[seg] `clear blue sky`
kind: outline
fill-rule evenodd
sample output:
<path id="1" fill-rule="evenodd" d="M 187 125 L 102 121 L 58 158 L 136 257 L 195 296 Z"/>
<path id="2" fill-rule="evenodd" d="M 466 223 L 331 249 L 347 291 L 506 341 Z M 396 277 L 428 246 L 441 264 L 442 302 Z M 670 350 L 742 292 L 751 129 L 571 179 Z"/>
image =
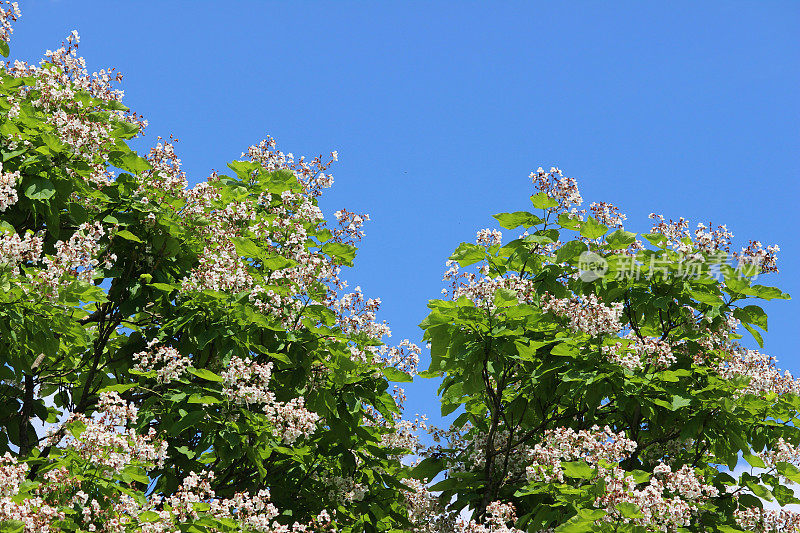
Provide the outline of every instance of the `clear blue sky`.
<path id="1" fill-rule="evenodd" d="M 114 65 L 125 74 L 126 103 L 151 121 L 144 150 L 156 135 L 179 137 L 178 149 L 192 182 L 200 180 L 270 133 L 284 151 L 312 155 L 338 149 L 341 162 L 334 168 L 335 184 L 322 204 L 327 216 L 340 207 L 368 212 L 373 217 L 349 281 L 384 301 L 381 317 L 389 321 L 397 341 L 406 337 L 418 342 L 427 300 L 439 296 L 444 261 L 460 241 L 474 239 L 475 231 L 493 224 L 490 214 L 529 208 L 529 170 L 557 165 L 579 180 L 585 201 L 607 200 L 623 208 L 632 231 L 649 231 L 648 212 L 728 225 L 738 239 L 780 244 L 780 275 L 771 280 L 798 299 L 766 305 L 771 321 L 764 351 L 776 355 L 784 367 L 800 375 L 798 332 L 800 308 L 800 241 L 797 237 L 800 188 L 800 2 L 540 2 L 137 2 L 21 0 L 22 16 L 12 40 L 12 56 L 35 59 L 77 28 L 90 71 Z M 421 380 L 408 388 L 408 411 L 439 415 L 434 382 Z"/>

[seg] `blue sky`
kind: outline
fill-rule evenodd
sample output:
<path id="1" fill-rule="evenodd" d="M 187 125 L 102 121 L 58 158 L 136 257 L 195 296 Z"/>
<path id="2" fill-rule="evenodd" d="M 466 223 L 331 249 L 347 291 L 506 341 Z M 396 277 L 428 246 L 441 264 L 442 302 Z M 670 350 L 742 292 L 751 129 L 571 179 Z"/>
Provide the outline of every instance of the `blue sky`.
<path id="1" fill-rule="evenodd" d="M 125 103 L 149 119 L 148 137 L 137 144 L 144 151 L 157 135 L 179 137 L 178 151 L 192 182 L 200 181 L 270 133 L 283 151 L 311 155 L 339 150 L 340 161 L 333 169 L 336 183 L 321 203 L 328 217 L 339 207 L 371 213 L 356 267 L 345 276 L 368 295 L 383 299 L 381 317 L 391 323 L 395 342 L 406 337 L 419 343 L 427 299 L 439 297 L 444 261 L 460 241 L 473 240 L 476 230 L 493 225 L 492 213 L 529 209 L 529 170 L 556 165 L 579 181 L 585 202 L 608 200 L 628 214 L 628 230 L 649 231 L 648 212 L 729 226 L 741 243 L 751 238 L 781 245 L 780 274 L 766 281 L 800 298 L 800 241 L 797 237 L 800 164 L 800 2 L 572 2 L 182 2 L 20 1 L 23 12 L 12 41 L 12 56 L 35 60 L 76 28 L 82 36 L 81 51 L 92 71 L 113 65 L 124 73 Z M 798 300 L 766 304 L 771 323 L 764 350 L 778 357 L 782 366 L 800 375 Z M 407 411 L 439 416 L 435 382 L 420 379 L 408 388 Z"/>

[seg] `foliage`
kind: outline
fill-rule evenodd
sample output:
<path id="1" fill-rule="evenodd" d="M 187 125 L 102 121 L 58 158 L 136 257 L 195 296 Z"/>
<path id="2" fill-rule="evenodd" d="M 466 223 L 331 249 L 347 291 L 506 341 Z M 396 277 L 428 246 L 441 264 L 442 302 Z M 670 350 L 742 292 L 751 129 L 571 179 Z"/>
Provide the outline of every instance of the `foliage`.
<path id="1" fill-rule="evenodd" d="M 229 164 L 231 175 L 215 174 L 190 189 L 171 142 L 160 142 L 143 158 L 128 147 L 147 122 L 123 106 L 113 70 L 89 76 L 76 52 L 78 38 L 75 34 L 37 66 L 17 61 L 0 70 L 0 154 L 2 158 L 0 201 L 0 379 L 0 453 L 6 452 L 2 465 L 0 531 L 125 531 L 298 531 L 302 530 L 387 531 L 406 523 L 400 457 L 409 452 L 409 438 L 387 378 L 408 380 L 419 349 L 407 342 L 389 349 L 380 342 L 389 329 L 374 320 L 378 301 L 344 291 L 340 268 L 352 264 L 365 216 L 341 210 L 339 225 L 329 230 L 318 207 L 318 195 L 333 182 L 326 170 L 332 161 L 299 159 L 277 151 L 271 139 L 250 148 L 244 158 Z M 5 5 L 2 10 L 6 44 L 17 6 Z"/>
<path id="2" fill-rule="evenodd" d="M 537 212 L 502 213 L 494 216 L 505 229 L 526 228 L 520 237 L 503 246 L 498 230 L 479 231 L 476 244 L 461 243 L 448 263 L 449 299 L 430 300 L 430 313 L 421 325 L 430 344 L 432 361 L 425 377 L 441 376 L 442 414 L 458 413 L 452 429 L 434 433 L 443 440 L 416 469 L 416 477 L 430 478 L 443 471 L 447 477 L 430 488 L 446 508 L 471 508 L 478 523 L 490 517 L 490 504 L 498 500 L 512 505 L 518 517 L 513 527 L 525 531 L 785 531 L 798 529 L 798 514 L 764 508 L 766 502 L 781 506 L 798 503 L 789 485 L 800 480 L 799 382 L 777 370 L 774 359 L 739 345 L 738 325 L 745 327 L 760 345 L 768 320 L 758 301 L 789 298 L 778 289 L 755 283 L 757 277 L 775 270 L 775 248 L 754 243 L 740 252 L 729 254 L 732 235 L 724 226 L 713 229 L 701 225 L 691 234 L 685 220 L 666 222 L 658 215 L 650 232 L 639 235 L 622 229 L 625 216 L 609 204 L 591 204 L 591 215 L 577 208 L 583 202 L 575 182 L 556 169 L 531 174 L 538 192 L 530 198 Z"/>

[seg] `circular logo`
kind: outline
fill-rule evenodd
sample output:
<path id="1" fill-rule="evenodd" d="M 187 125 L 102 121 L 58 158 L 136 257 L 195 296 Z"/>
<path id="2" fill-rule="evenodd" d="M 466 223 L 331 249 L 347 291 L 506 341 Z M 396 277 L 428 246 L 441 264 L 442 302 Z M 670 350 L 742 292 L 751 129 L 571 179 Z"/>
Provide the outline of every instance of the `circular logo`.
<path id="1" fill-rule="evenodd" d="M 608 263 L 606 259 L 596 253 L 590 252 L 583 252 L 579 257 L 578 266 L 580 279 L 585 282 L 591 282 L 604 276 L 608 269 Z"/>

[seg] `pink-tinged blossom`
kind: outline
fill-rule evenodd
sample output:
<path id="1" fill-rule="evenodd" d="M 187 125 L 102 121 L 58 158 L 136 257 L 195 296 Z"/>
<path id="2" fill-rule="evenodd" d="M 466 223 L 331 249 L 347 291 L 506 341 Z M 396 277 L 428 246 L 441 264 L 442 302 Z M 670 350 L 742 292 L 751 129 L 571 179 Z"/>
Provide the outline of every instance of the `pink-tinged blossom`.
<path id="1" fill-rule="evenodd" d="M 9 234 L 4 234 L 0 240 L 0 265 L 15 265 L 27 261 L 38 261 L 42 254 L 43 238 L 39 235 L 35 235 L 30 232 L 26 232 L 21 238 L 17 233 Z"/>
<path id="2" fill-rule="evenodd" d="M 4 172 L 3 169 L 2 163 L 0 163 L 0 212 L 4 211 L 14 204 L 18 201 L 18 196 L 16 188 L 16 184 L 20 178 L 20 171 L 8 172 Z"/>
<path id="3" fill-rule="evenodd" d="M 734 513 L 734 517 L 739 527 L 744 530 L 759 533 L 776 533 L 800 531 L 800 513 L 787 509 L 765 509 L 754 507 L 749 508 L 745 507 L 740 507 Z"/>
<path id="4" fill-rule="evenodd" d="M 637 449 L 637 444 L 620 433 L 616 434 L 608 427 L 601 430 L 595 426 L 590 430 L 575 431 L 569 428 L 561 428 L 546 431 L 544 442 L 535 446 L 532 455 L 533 462 L 527 469 L 529 481 L 537 482 L 566 481 L 561 462 L 582 460 L 597 469 L 597 477 L 603 479 L 605 490 L 594 502 L 595 507 L 606 511 L 605 521 L 623 520 L 643 525 L 654 525 L 662 527 L 664 531 L 674 531 L 679 527 L 687 525 L 698 509 L 707 499 L 719 496 L 716 487 L 703 483 L 691 466 L 685 465 L 674 472 L 669 465 L 661 463 L 656 465 L 648 484 L 642 488 L 629 473 L 619 467 L 619 463 L 631 455 Z M 635 505 L 644 517 L 635 519 L 620 517 L 617 506 L 621 503 L 630 503 Z"/>
<path id="5" fill-rule="evenodd" d="M 575 218 L 582 219 L 584 212 L 576 209 L 584 202 L 578 188 L 577 181 L 573 178 L 564 177 L 562 171 L 556 167 L 552 167 L 549 171 L 545 171 L 541 166 L 535 172 L 531 172 L 530 177 L 537 191 L 545 194 L 558 202 L 557 206 L 552 209 L 556 212 L 567 213 Z"/>
<path id="6" fill-rule="evenodd" d="M 591 430 L 584 430 L 576 431 L 570 428 L 558 428 L 546 431 L 543 442 L 535 445 L 531 452 L 532 464 L 527 467 L 527 476 L 529 480 L 549 482 L 553 480 L 564 482 L 564 474 L 560 462 L 565 461 L 583 460 L 596 467 L 601 461 L 608 463 L 617 463 L 635 451 L 637 447 L 636 442 L 626 438 L 623 433 L 616 434 L 607 426 L 601 429 L 595 425 Z"/>
<path id="7" fill-rule="evenodd" d="M 485 228 L 477 232 L 476 243 L 485 247 L 488 248 L 494 245 L 502 243 L 502 233 L 497 230 L 489 228 Z"/>
<path id="8" fill-rule="evenodd" d="M 754 266 L 758 267 L 761 273 L 779 272 L 777 265 L 777 254 L 780 250 L 779 245 L 769 245 L 765 250 L 761 242 L 751 240 L 747 248 L 742 248 L 741 252 L 733 254 L 738 263 L 737 268 L 744 269 L 749 266 Z"/>
<path id="9" fill-rule="evenodd" d="M 443 281 L 449 282 L 451 288 L 442 290 L 443 294 L 448 295 L 453 301 L 465 296 L 477 306 L 489 310 L 495 310 L 494 295 L 498 289 L 506 289 L 516 293 L 519 304 L 535 302 L 536 284 L 530 279 L 522 278 L 515 274 L 504 276 L 490 277 L 488 268 L 485 264 L 478 273 L 468 272 L 461 272 L 457 262 L 450 260 L 445 264 L 448 268 L 443 277 Z"/>
<path id="10" fill-rule="evenodd" d="M 570 329 L 584 332 L 592 336 L 610 333 L 618 333 L 622 328 L 621 318 L 623 309 L 623 302 L 613 302 L 609 305 L 604 304 L 597 296 L 591 293 L 570 298 L 559 299 L 547 293 L 541 297 L 541 306 L 544 311 L 551 312 L 568 320 Z"/>
<path id="11" fill-rule="evenodd" d="M 125 467 L 135 462 L 162 467 L 166 456 L 167 443 L 158 441 L 152 428 L 149 433 L 140 436 L 131 426 L 137 421 L 138 411 L 134 405 L 126 402 L 115 392 L 101 392 L 97 413 L 92 418 L 73 413 L 62 426 L 46 439 L 46 444 L 52 446 L 59 445 L 73 450 L 88 463 L 101 470 L 103 476 L 109 476 L 120 473 Z M 66 427 L 77 423 L 83 425 L 86 429 L 76 435 L 64 431 Z"/>
<path id="12" fill-rule="evenodd" d="M 179 379 L 184 375 L 191 364 L 191 360 L 189 357 L 182 355 L 174 348 L 166 346 L 158 346 L 156 341 L 151 341 L 148 345 L 148 349 L 137 353 L 133 355 L 133 359 L 138 362 L 133 366 L 133 369 L 142 372 L 156 371 L 156 381 L 161 384 L 166 384 Z"/>
<path id="13" fill-rule="evenodd" d="M 10 42 L 11 35 L 13 31 L 12 23 L 17 21 L 21 14 L 19 7 L 17 2 L 2 1 L 4 2 L 0 2 L 0 40 L 6 43 Z"/>
<path id="14" fill-rule="evenodd" d="M 595 219 L 601 223 L 609 227 L 622 228 L 624 222 L 628 217 L 620 211 L 619 208 L 609 203 L 603 202 L 594 202 L 590 204 L 590 211 Z"/>
<path id="15" fill-rule="evenodd" d="M 718 374 L 724 379 L 732 379 L 736 377 L 748 378 L 749 382 L 744 388 L 742 392 L 748 394 L 763 395 L 768 393 L 785 394 L 789 393 L 800 394 L 800 384 L 789 371 L 781 372 L 777 365 L 777 360 L 773 357 L 759 352 L 755 350 L 734 346 L 724 361 L 720 362 L 717 367 Z"/>
<path id="16" fill-rule="evenodd" d="M 298 438 L 310 436 L 315 430 L 320 417 L 315 413 L 305 408 L 303 397 L 295 398 L 285 403 L 278 401 L 269 387 L 272 371 L 272 363 L 258 364 L 246 358 L 233 357 L 228 366 L 221 374 L 223 381 L 223 393 L 232 403 L 247 406 L 261 406 L 262 410 L 274 428 L 275 435 L 280 440 L 288 444 L 294 443 Z"/>
<path id="17" fill-rule="evenodd" d="M 630 370 L 637 370 L 650 366 L 661 369 L 668 368 L 677 361 L 668 342 L 654 337 L 646 337 L 642 338 L 630 332 L 622 339 L 610 345 L 602 346 L 601 352 L 610 360 Z"/>
<path id="18" fill-rule="evenodd" d="M 523 531 L 507 524 L 516 522 L 516 516 L 513 504 L 496 501 L 489 504 L 486 509 L 486 514 L 484 522 L 480 523 L 474 520 L 467 521 L 459 520 L 456 524 L 455 532 L 460 533 L 524 533 Z"/>
<path id="19" fill-rule="evenodd" d="M 796 466 L 800 466 L 800 447 L 791 443 L 786 441 L 781 437 L 769 449 L 756 453 L 764 462 L 768 468 L 774 468 L 777 464 L 782 462 L 789 463 Z M 778 474 L 782 481 L 792 483 L 792 480 L 783 476 Z"/>

